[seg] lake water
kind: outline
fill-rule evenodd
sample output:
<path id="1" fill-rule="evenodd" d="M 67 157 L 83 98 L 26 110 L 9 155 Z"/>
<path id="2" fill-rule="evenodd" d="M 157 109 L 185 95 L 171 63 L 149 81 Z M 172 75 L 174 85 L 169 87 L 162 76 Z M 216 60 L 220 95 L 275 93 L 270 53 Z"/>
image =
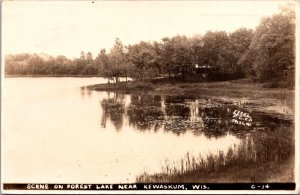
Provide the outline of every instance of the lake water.
<path id="1" fill-rule="evenodd" d="M 101 78 L 46 78 L 3 78 L 2 105 L 2 160 L 3 182 L 74 183 L 123 183 L 134 182 L 137 176 L 144 172 L 151 173 L 159 173 L 166 163 L 170 163 L 176 166 L 187 155 L 197 157 L 203 157 L 213 154 L 225 153 L 230 149 L 238 148 L 244 140 L 248 139 L 247 133 L 241 132 L 246 129 L 253 131 L 255 115 L 247 117 L 245 113 L 243 123 L 234 120 L 234 112 L 239 112 L 237 106 L 209 99 L 198 99 L 194 97 L 166 96 L 134 95 L 92 91 L 82 86 L 107 82 Z M 263 126 L 263 122 L 259 122 L 258 126 Z"/>

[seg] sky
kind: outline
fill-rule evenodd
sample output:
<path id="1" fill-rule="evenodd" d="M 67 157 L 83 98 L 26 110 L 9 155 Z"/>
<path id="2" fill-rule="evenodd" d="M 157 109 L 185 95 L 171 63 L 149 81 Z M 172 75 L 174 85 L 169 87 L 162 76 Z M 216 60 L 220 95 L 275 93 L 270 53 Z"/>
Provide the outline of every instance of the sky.
<path id="1" fill-rule="evenodd" d="M 279 5 L 283 5 L 285 1 L 202 1 L 197 1 L 82 1 L 6 1 L 2 2 L 2 52 L 5 56 L 7 54 L 26 53 L 46 53 L 53 56 L 64 55 L 70 58 L 79 57 L 81 51 L 91 52 L 95 58 L 102 47 L 108 50 L 112 48 L 116 37 L 120 38 L 124 45 L 137 43 L 141 41 L 159 41 L 164 37 L 171 37 L 177 35 L 185 35 L 189 37 L 198 34 L 203 34 L 209 30 L 224 30 L 228 32 L 232 32 L 237 29 L 243 27 L 254 29 L 259 23 L 261 16 L 268 16 L 279 12 Z"/>

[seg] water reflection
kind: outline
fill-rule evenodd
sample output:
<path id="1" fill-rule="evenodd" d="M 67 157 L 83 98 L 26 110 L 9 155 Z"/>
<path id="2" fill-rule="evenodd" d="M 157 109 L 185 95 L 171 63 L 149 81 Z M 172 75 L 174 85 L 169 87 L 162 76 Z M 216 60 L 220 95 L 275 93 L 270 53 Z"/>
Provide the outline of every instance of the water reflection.
<path id="1" fill-rule="evenodd" d="M 97 181 L 101 183 L 121 183 L 135 182 L 136 177 L 145 171 L 150 174 L 159 173 L 166 160 L 170 162 L 180 163 L 187 152 L 190 158 L 210 155 L 219 156 L 220 162 L 227 161 L 225 169 L 242 161 L 244 155 L 254 160 L 255 164 L 251 166 L 261 167 L 258 162 L 274 161 L 284 159 L 289 153 L 293 153 L 294 144 L 288 133 L 290 123 L 279 116 L 252 111 L 253 105 L 249 103 L 233 103 L 218 99 L 170 96 L 122 95 L 124 94 L 89 91 L 85 86 L 97 83 L 106 83 L 106 80 L 99 78 L 50 78 L 15 78 L 5 79 L 3 112 L 5 119 L 2 125 L 5 141 L 3 145 L 3 153 L 4 181 L 13 183 L 24 182 L 50 182 L 54 183 L 66 181 L 73 183 L 91 183 Z M 233 113 L 236 109 L 241 112 L 248 113 L 252 118 L 251 126 L 232 123 Z M 247 150 L 242 149 L 246 143 L 251 143 Z M 210 158 L 207 165 L 212 166 L 209 162 L 216 163 Z M 236 120 L 245 117 L 241 114 Z M 26 169 L 19 168 L 26 164 Z M 248 165 L 238 170 L 245 170 Z M 241 151 L 239 157 L 236 151 Z M 232 162 L 230 156 L 233 151 Z"/>
<path id="2" fill-rule="evenodd" d="M 124 115 L 125 111 L 125 99 L 123 94 L 113 93 L 114 94 L 108 93 L 108 98 L 102 100 L 101 103 L 102 111 L 101 126 L 105 128 L 106 126 L 106 120 L 108 120 L 109 119 L 114 125 L 116 129 L 116 130 L 120 130 L 123 124 Z"/>
<path id="3" fill-rule="evenodd" d="M 172 96 L 142 95 L 127 95 L 115 93 L 108 93 L 108 96 L 101 101 L 102 113 L 101 123 L 102 127 L 105 127 L 106 121 L 110 120 L 114 125 L 117 130 L 121 130 L 126 117 L 128 120 L 128 125 L 139 131 L 147 131 L 151 130 L 155 132 L 161 130 L 179 135 L 183 134 L 190 131 L 197 135 L 203 134 L 209 138 L 213 137 L 217 138 L 225 135 L 229 132 L 239 137 L 244 137 L 246 132 L 269 129 L 271 129 L 283 123 L 289 123 L 291 122 L 258 112 L 254 112 L 240 104 L 230 103 L 212 99 L 198 99 L 194 97 Z M 252 119 L 248 122 L 238 123 L 233 114 L 235 112 L 245 114 Z M 240 116 L 239 119 L 244 120 L 246 116 Z M 128 98 L 128 102 L 124 100 Z"/>
<path id="4" fill-rule="evenodd" d="M 89 89 L 85 86 L 82 86 L 81 88 L 80 86 L 81 96 L 83 98 L 86 96 L 91 97 L 93 91 Z"/>

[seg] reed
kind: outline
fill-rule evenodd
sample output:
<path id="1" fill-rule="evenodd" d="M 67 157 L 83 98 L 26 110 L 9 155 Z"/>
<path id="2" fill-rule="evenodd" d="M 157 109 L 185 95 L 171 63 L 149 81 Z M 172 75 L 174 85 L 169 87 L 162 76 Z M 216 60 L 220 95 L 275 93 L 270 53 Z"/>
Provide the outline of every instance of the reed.
<path id="1" fill-rule="evenodd" d="M 232 147 L 225 153 L 221 151 L 217 154 L 209 154 L 205 156 L 193 156 L 188 153 L 178 162 L 166 162 L 160 173 L 152 174 L 152 175 L 145 172 L 137 177 L 136 181 L 141 183 L 146 182 L 266 182 L 275 181 L 291 182 L 294 178 L 293 172 L 294 162 L 294 136 L 293 128 L 280 126 L 279 129 L 262 132 L 257 132 L 246 137 L 238 147 Z"/>

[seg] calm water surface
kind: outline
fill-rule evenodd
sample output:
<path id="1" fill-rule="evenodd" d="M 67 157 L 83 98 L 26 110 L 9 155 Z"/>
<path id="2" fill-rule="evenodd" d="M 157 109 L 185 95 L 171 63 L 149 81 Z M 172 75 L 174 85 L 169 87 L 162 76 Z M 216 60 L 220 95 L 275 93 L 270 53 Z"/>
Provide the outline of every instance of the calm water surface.
<path id="1" fill-rule="evenodd" d="M 100 78 L 5 78 L 4 82 L 3 99 L 3 119 L 2 138 L 3 182 L 41 182 L 89 183 L 134 182 L 136 177 L 144 172 L 151 173 L 159 173 L 166 162 L 177 163 L 187 155 L 204 157 L 210 154 L 226 153 L 229 149 L 238 147 L 247 136 L 239 131 L 249 127 L 245 125 L 232 124 L 232 118 L 235 107 L 207 99 L 200 99 L 189 97 L 137 95 L 127 95 L 114 93 L 91 91 L 82 86 L 98 83 L 103 83 L 107 80 Z"/>

